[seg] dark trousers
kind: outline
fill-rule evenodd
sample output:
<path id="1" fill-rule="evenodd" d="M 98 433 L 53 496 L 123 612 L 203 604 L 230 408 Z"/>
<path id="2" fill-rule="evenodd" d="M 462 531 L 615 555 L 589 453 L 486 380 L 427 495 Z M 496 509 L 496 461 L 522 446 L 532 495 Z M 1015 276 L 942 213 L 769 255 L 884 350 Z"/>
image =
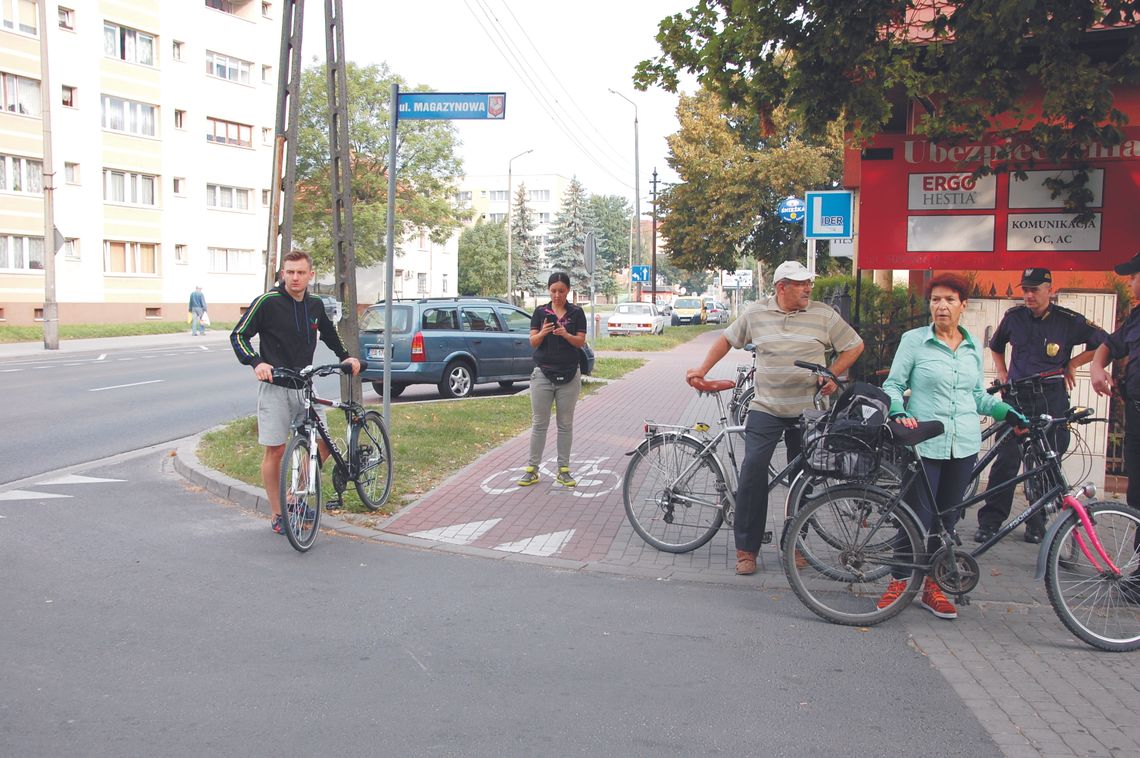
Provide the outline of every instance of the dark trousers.
<path id="1" fill-rule="evenodd" d="M 1005 487 L 986 494 L 985 504 L 980 508 L 977 516 L 979 527 L 997 530 L 1010 515 L 1015 487 Z M 1022 456 L 1019 439 L 1012 434 L 1002 442 L 989 474 L 989 483 L 999 484 L 1017 476 L 1022 464 Z M 1046 413 L 1055 417 L 1063 415 L 1069 408 L 1069 396 L 1061 389 L 1050 389 L 1042 396 L 1030 396 L 1029 400 L 1010 400 L 1011 404 L 1025 415 L 1030 416 Z M 1069 446 L 1071 434 L 1065 425 L 1056 425 L 1050 432 L 1052 443 L 1059 456 L 1063 456 Z M 1045 517 L 1043 511 L 1026 522 L 1026 529 L 1039 531 L 1044 529 Z"/>
<path id="2" fill-rule="evenodd" d="M 734 532 L 736 549 L 757 553 L 762 543 L 767 520 L 769 483 L 768 478 L 768 467 L 776 447 L 782 436 L 785 441 L 789 461 L 800 454 L 801 440 L 797 417 L 783 418 L 754 410 L 748 413 L 745 428 L 745 447 L 736 497 L 734 521 Z"/>
<path id="3" fill-rule="evenodd" d="M 962 511 L 956 507 L 961 501 L 976 461 L 976 455 L 971 455 L 963 458 L 939 459 L 922 458 L 922 462 L 934 499 L 932 503 L 918 481 L 907 493 L 906 500 L 928 534 L 932 529 L 936 510 L 941 513 L 942 524 L 952 533 Z M 907 541 L 901 528 L 895 542 L 896 550 L 901 552 Z M 928 550 L 937 549 L 937 541 L 933 537 L 928 544 Z M 906 571 L 893 572 L 895 579 L 906 578 Z M 911 560 L 900 553 L 900 559 Z"/>
<path id="4" fill-rule="evenodd" d="M 1127 503 L 1136 508 L 1140 508 L 1140 400 L 1127 400 L 1125 415 L 1125 427 L 1124 458 L 1125 470 L 1128 474 Z M 1134 536 L 1134 547 L 1140 550 L 1140 528 Z M 1140 567 L 1134 573 L 1140 577 Z"/>

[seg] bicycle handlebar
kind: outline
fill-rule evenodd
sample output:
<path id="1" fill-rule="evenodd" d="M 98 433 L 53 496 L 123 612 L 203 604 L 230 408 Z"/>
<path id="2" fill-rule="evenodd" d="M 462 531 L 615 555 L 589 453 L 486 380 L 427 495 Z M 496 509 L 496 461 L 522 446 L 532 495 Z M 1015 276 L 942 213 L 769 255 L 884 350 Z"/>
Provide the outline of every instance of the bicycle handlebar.
<path id="1" fill-rule="evenodd" d="M 1038 389 L 1046 382 L 1055 381 L 1063 376 L 1064 368 L 1057 368 L 1017 380 L 1000 384 L 996 378 L 986 390 L 988 394 L 996 394 L 1000 392 L 1016 391 L 1024 388 Z"/>
<path id="2" fill-rule="evenodd" d="M 833 374 L 829 369 L 824 366 L 804 361 L 796 360 L 792 364 L 799 368 L 806 369 L 816 375 L 835 382 L 837 386 L 843 387 L 845 382 Z"/>
<path id="3" fill-rule="evenodd" d="M 281 367 L 275 367 L 272 372 L 274 380 L 281 379 L 289 380 L 293 382 L 310 383 L 314 377 L 326 376 L 336 373 L 348 373 L 352 370 L 347 364 L 338 363 L 315 366 L 308 366 L 298 370 Z M 360 360 L 360 371 L 367 370 L 368 365 L 366 361 Z"/>

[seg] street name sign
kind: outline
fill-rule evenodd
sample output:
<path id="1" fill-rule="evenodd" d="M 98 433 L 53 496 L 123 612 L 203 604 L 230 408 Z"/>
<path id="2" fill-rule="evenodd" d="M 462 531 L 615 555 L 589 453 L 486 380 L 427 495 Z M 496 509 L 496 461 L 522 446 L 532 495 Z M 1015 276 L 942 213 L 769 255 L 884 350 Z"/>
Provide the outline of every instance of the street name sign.
<path id="1" fill-rule="evenodd" d="M 505 116 L 506 93 L 454 93 L 432 92 L 411 92 L 398 94 L 398 119 L 406 120 L 502 120 Z"/>

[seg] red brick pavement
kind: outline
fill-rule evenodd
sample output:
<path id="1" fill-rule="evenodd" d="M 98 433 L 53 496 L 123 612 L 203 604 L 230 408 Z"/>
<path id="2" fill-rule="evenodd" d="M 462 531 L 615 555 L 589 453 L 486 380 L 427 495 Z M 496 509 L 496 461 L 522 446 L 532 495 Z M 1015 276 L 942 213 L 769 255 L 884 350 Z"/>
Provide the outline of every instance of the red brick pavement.
<path id="1" fill-rule="evenodd" d="M 552 421 L 543 462 L 542 479 L 537 485 L 523 488 L 514 484 L 525 464 L 529 446 L 529 430 L 479 458 L 383 526 L 385 531 L 471 546 L 521 552 L 524 545 L 503 546 L 531 539 L 528 553 L 586 562 L 645 563 L 644 546 L 627 525 L 622 502 L 621 481 L 628 458 L 624 455 L 639 443 L 646 417 L 665 422 L 715 421 L 715 403 L 709 398 L 700 399 L 683 381 L 684 369 L 698 364 L 717 333 L 706 333 L 666 353 L 643 354 L 648 364 L 580 400 L 576 409 L 571 469 L 580 482 L 578 488 L 564 488 L 553 483 L 556 430 Z M 464 525 L 472 525 L 465 533 L 428 536 L 419 533 Z M 736 362 L 726 358 L 716 370 L 717 375 L 731 376 Z M 726 529 L 717 538 L 723 552 Z M 555 537 L 532 541 L 543 534 Z"/>

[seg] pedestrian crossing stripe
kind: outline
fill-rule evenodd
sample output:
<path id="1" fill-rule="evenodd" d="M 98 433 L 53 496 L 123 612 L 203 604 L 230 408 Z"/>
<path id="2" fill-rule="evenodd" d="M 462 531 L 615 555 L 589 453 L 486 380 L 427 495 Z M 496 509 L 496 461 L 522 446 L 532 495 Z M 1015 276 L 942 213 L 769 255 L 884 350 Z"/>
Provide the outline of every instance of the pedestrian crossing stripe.
<path id="1" fill-rule="evenodd" d="M 466 545 L 475 541 L 501 521 L 501 517 L 489 520 L 464 523 L 412 533 L 408 536 L 449 544 L 460 545 Z"/>
<path id="2" fill-rule="evenodd" d="M 543 534 L 521 540 L 497 545 L 494 549 L 499 551 L 543 557 L 548 557 L 561 551 L 570 540 L 575 532 L 574 528 L 553 533 Z"/>
<path id="3" fill-rule="evenodd" d="M 12 490 L 0 492 L 0 501 L 40 500 L 45 499 L 70 498 L 73 496 L 69 495 L 23 490 Z"/>
<path id="4" fill-rule="evenodd" d="M 67 475 L 57 478 L 38 482 L 36 486 L 51 485 L 63 485 L 78 484 L 101 483 L 121 482 L 126 480 L 117 479 L 101 478 L 78 475 Z"/>

